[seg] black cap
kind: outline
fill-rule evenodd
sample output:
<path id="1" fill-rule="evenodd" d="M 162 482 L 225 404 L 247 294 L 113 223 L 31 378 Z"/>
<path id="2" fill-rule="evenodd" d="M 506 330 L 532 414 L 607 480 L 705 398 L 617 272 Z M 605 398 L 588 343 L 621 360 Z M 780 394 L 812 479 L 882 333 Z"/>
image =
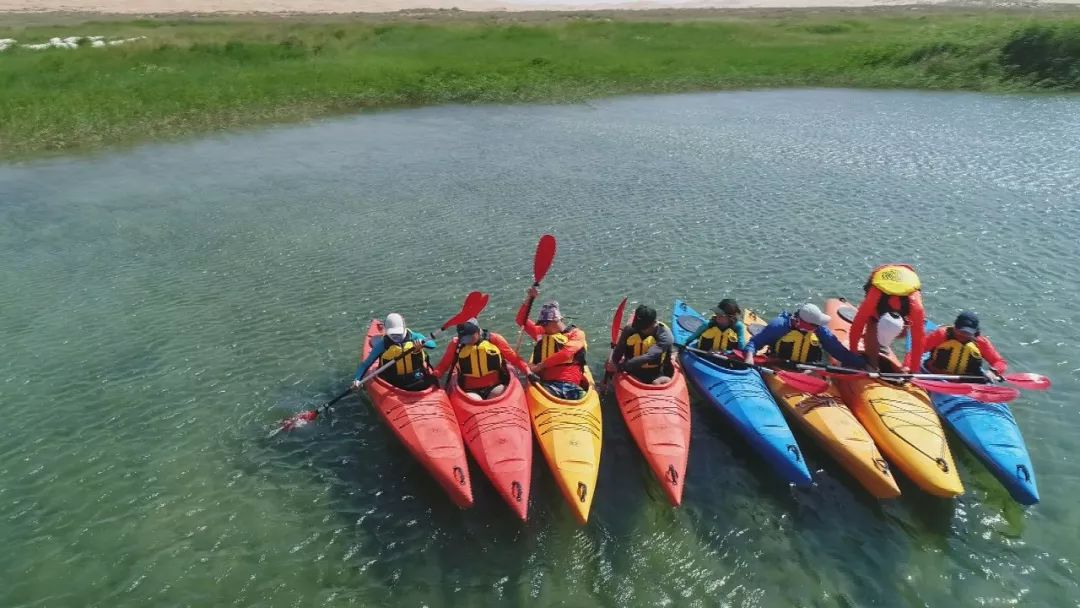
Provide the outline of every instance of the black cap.
<path id="1" fill-rule="evenodd" d="M 457 325 L 456 328 L 458 335 L 467 335 L 480 332 L 480 328 L 475 319 L 470 319 L 462 323 Z"/>
<path id="2" fill-rule="evenodd" d="M 656 322 L 657 316 L 656 310 L 646 305 L 641 305 L 636 308 L 632 325 L 636 329 L 644 329 L 652 325 Z"/>
<path id="3" fill-rule="evenodd" d="M 954 328 L 957 330 L 967 329 L 972 333 L 977 333 L 979 330 L 979 320 L 976 314 L 970 311 L 961 311 L 954 322 Z"/>

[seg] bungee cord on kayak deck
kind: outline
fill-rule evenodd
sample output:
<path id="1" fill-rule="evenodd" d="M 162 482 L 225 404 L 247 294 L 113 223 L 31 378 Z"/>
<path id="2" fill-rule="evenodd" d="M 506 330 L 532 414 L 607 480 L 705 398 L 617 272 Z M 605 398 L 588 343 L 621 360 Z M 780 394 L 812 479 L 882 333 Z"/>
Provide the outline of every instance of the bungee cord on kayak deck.
<path id="1" fill-rule="evenodd" d="M 899 496 L 893 465 L 927 493 L 948 498 L 964 493 L 941 421 L 946 421 L 1023 505 L 1038 502 L 1032 465 L 1007 403 L 1019 395 L 1018 389 L 1048 390 L 1049 379 L 1035 373 L 1006 374 L 1006 363 L 979 330 L 977 316 L 965 310 L 951 327 L 939 328 L 924 318 L 919 277 L 910 265 L 896 264 L 875 267 L 864 287 L 868 297 L 857 308 L 840 297 L 827 300 L 823 309 L 809 302 L 767 321 L 725 297 L 709 319 L 675 299 L 670 326 L 658 320 L 654 309 L 641 303 L 624 326 L 625 296 L 615 310 L 601 391 L 615 388 L 615 399 L 628 431 L 672 505 L 681 505 L 690 445 L 690 401 L 687 379 L 787 484 L 811 488 L 814 479 L 784 415 L 794 421 L 872 495 L 883 500 Z M 478 319 L 490 296 L 471 291 L 458 314 L 427 336 L 408 330 L 399 314 L 371 321 L 354 385 L 317 409 L 301 412 L 281 422 L 271 435 L 305 426 L 357 388 L 363 387 L 390 429 L 462 509 L 474 504 L 465 447 L 512 510 L 523 520 L 528 519 L 533 437 L 576 520 L 586 524 L 594 497 L 604 434 L 600 396 L 586 361 L 586 332 L 567 322 L 555 300 L 544 303 L 535 322 L 529 318 L 541 284 L 552 266 L 558 245 L 553 235 L 542 235 L 533 258 L 533 282 L 514 319 L 521 330 L 514 350 L 499 334 L 482 329 Z M 453 324 L 458 331 L 438 366 L 433 368 L 422 351 Z M 907 333 L 909 356 L 903 364 L 893 353 L 890 342 Z M 525 333 L 536 342 L 527 361 L 517 356 Z M 982 351 L 992 370 L 982 368 Z"/>

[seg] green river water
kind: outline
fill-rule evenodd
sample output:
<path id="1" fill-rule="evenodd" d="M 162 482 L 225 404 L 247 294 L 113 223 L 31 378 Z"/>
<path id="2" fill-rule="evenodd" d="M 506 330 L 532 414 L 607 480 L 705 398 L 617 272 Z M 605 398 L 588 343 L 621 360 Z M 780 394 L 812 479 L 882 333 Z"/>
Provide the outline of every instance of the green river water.
<path id="1" fill-rule="evenodd" d="M 1080 606 L 1080 469 L 1080 356 L 1080 98 L 808 90 L 625 98 L 567 106 L 449 107 L 387 112 L 84 156 L 0 165 L 0 537 L 0 606 L 760 606 Z M 417 330 L 428 331 L 455 312 L 470 289 L 492 293 L 484 323 L 513 337 L 513 313 L 531 279 L 531 251 L 544 231 L 559 238 L 559 255 L 542 289 L 591 335 L 594 370 L 605 355 L 610 313 L 623 295 L 656 305 L 666 316 L 676 296 L 704 309 L 727 295 L 768 314 L 834 295 L 858 296 L 871 265 L 909 260 L 920 270 L 929 316 L 947 322 L 961 306 L 973 308 L 1014 370 L 1047 373 L 1056 384 L 1050 393 L 1026 393 L 1013 406 L 1032 453 L 1043 503 L 1021 509 L 958 441 L 952 442 L 968 493 L 953 501 L 930 498 L 905 481 L 898 501 L 875 502 L 800 433 L 818 482 L 811 490 L 790 490 L 697 398 L 684 507 L 669 507 L 629 437 L 613 401 L 605 401 L 605 447 L 591 522 L 577 527 L 537 452 L 529 523 L 519 524 L 475 468 L 476 508 L 458 511 L 383 426 L 367 402 L 353 396 L 313 429 L 266 439 L 276 420 L 334 396 L 351 376 L 367 320 L 397 309 Z"/>

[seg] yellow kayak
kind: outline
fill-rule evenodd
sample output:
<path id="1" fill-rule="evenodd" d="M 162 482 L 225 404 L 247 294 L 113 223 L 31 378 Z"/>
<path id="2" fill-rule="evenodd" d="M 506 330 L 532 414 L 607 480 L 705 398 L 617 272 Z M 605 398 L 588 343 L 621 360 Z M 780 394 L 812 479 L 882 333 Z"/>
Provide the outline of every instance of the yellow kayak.
<path id="1" fill-rule="evenodd" d="M 589 382 L 589 389 L 581 401 L 570 401 L 552 396 L 536 383 L 529 381 L 527 396 L 534 431 L 544 456 L 566 501 L 570 504 L 579 523 L 583 524 L 587 522 L 595 491 L 602 445 L 602 419 L 600 401 L 591 373 L 586 367 L 585 374 Z"/>
<path id="2" fill-rule="evenodd" d="M 835 384 L 831 384 L 827 391 L 819 394 L 811 394 L 793 388 L 773 375 L 763 375 L 765 381 L 778 404 L 802 429 L 816 440 L 854 477 L 874 496 L 881 499 L 894 498 L 900 495 L 900 491 L 886 461 L 868 433 L 844 402 Z M 744 314 L 744 324 L 750 334 L 757 334 L 757 328 L 762 328 L 768 323 L 747 309 Z"/>
<path id="3" fill-rule="evenodd" d="M 926 392 L 922 389 L 909 384 L 901 386 L 868 378 L 836 379 L 840 394 L 892 464 L 926 492 L 940 497 L 954 497 L 964 492 L 941 422 Z M 831 316 L 829 327 L 843 345 L 848 343 L 850 321 L 856 309 L 843 299 L 826 300 L 825 313 Z M 901 366 L 890 350 L 882 360 L 887 360 L 896 370 Z"/>

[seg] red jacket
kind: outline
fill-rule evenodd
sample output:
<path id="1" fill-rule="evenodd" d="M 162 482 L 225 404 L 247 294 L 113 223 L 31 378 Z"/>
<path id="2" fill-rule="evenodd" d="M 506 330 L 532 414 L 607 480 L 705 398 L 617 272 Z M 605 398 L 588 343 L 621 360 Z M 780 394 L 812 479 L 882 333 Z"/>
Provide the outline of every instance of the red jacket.
<path id="1" fill-rule="evenodd" d="M 980 335 L 974 339 L 975 344 L 978 348 L 983 359 L 997 374 L 1004 374 L 1007 369 L 1007 363 L 1001 356 L 988 338 Z M 947 340 L 947 330 L 951 328 L 948 326 L 940 326 L 927 336 L 924 343 L 926 351 L 931 352 Z"/>
<path id="2" fill-rule="evenodd" d="M 516 366 L 523 369 L 527 369 L 526 363 L 513 349 L 503 336 L 494 332 L 489 332 L 487 337 L 488 341 L 498 348 L 506 364 Z M 459 347 L 459 339 L 455 336 L 449 344 L 443 356 L 434 369 L 435 377 L 441 377 L 452 369 L 457 362 L 456 357 Z"/>

